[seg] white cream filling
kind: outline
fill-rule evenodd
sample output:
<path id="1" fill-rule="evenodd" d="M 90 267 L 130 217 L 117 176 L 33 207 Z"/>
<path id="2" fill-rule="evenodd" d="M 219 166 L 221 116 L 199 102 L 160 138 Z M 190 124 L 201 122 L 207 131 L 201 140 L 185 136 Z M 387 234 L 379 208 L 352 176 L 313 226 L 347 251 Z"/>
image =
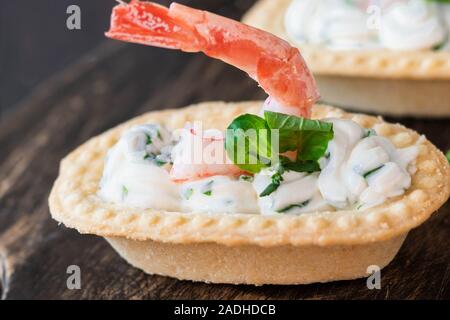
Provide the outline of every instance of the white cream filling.
<path id="1" fill-rule="evenodd" d="M 396 3 L 390 8 L 382 18 L 380 33 L 380 42 L 383 47 L 394 50 L 416 50 L 429 49 L 443 43 L 446 39 L 448 30 L 443 18 L 439 13 L 440 6 L 436 4 L 424 2 L 423 0 L 414 0 L 404 3 Z"/>
<path id="2" fill-rule="evenodd" d="M 177 211 L 181 209 L 181 197 L 169 178 L 168 172 L 159 166 L 163 160 L 168 161 L 168 155 L 171 149 L 170 138 L 171 134 L 165 129 L 157 125 L 141 125 L 132 128 L 124 133 L 118 143 L 109 150 L 107 155 L 100 185 L 99 196 L 108 201 L 134 207 L 162 209 Z"/>
<path id="3" fill-rule="evenodd" d="M 329 119 L 333 123 L 334 139 L 330 142 L 328 147 L 329 159 L 322 161 L 322 169 L 318 181 L 319 190 L 328 203 L 337 208 L 343 209 L 354 206 L 361 207 L 370 207 L 383 203 L 386 199 L 403 194 L 411 183 L 411 174 L 414 170 L 413 163 L 418 153 L 418 146 L 398 149 L 386 138 L 374 135 L 364 137 L 368 133 L 351 120 Z"/>
<path id="4" fill-rule="evenodd" d="M 308 43 L 327 46 L 332 49 L 367 49 L 384 48 L 394 50 L 412 50 L 435 49 L 446 50 L 450 47 L 448 37 L 449 29 L 450 5 L 443 3 L 433 3 L 423 0 L 395 1 L 381 1 L 377 11 L 366 11 L 369 2 L 365 1 L 331 0 L 293 0 L 285 14 L 285 29 L 290 38 L 301 43 Z"/>
<path id="5" fill-rule="evenodd" d="M 171 180 L 168 171 L 170 164 L 162 165 L 158 160 L 170 161 L 168 154 L 174 143 L 167 130 L 159 126 L 138 126 L 128 130 L 108 153 L 98 195 L 106 201 L 133 207 L 161 209 L 172 211 L 211 213 L 259 213 L 264 215 L 279 214 L 292 214 L 350 208 L 365 208 L 381 204 L 389 198 L 403 194 L 411 185 L 411 174 L 415 171 L 414 162 L 418 153 L 418 146 L 398 149 L 388 140 L 362 128 L 355 121 L 340 119 L 324 119 L 333 123 L 334 138 L 329 142 L 326 154 L 320 161 L 321 171 L 309 174 L 287 171 L 282 174 L 283 180 L 278 188 L 268 196 L 258 196 L 271 182 L 271 177 L 275 172 L 273 168 L 263 170 L 250 179 L 237 178 L 223 175 L 218 175 L 197 180 L 176 183 Z M 183 138 L 173 150 L 183 149 Z M 153 157 L 145 157 L 149 153 L 153 153 Z M 147 140 L 150 134 L 151 143 Z"/>
<path id="6" fill-rule="evenodd" d="M 180 184 L 181 195 L 183 199 L 182 204 L 185 211 L 201 212 L 206 213 L 213 213 L 218 212 L 233 213 L 237 212 L 242 213 L 255 213 L 259 211 L 257 200 L 257 196 L 250 182 L 224 176 L 215 176 L 208 178 Z"/>
<path id="7" fill-rule="evenodd" d="M 284 213 L 285 214 L 299 214 L 308 212 L 332 210 L 332 208 L 321 195 L 317 185 L 319 173 L 310 173 L 312 174 L 294 172 L 290 171 L 283 174 L 283 181 L 278 189 L 269 195 L 264 197 L 259 197 L 259 204 L 261 215 L 268 215 Z M 273 172 L 267 170 L 255 175 L 254 184 L 255 191 L 259 194 L 272 182 L 270 177 Z"/>

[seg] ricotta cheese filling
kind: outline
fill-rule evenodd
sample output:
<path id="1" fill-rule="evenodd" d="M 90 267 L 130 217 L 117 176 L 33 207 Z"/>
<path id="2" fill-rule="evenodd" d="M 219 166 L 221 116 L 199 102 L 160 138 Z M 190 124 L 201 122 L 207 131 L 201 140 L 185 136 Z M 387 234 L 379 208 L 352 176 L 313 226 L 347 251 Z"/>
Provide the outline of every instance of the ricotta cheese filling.
<path id="1" fill-rule="evenodd" d="M 228 175 L 223 174 L 185 181 L 174 181 L 169 174 L 173 162 L 179 161 L 179 156 L 188 145 L 186 141 L 160 125 L 152 124 L 135 126 L 124 133 L 118 142 L 108 151 L 98 194 L 105 201 L 132 207 L 158 209 L 172 211 L 207 213 L 249 213 L 266 215 L 281 214 L 294 214 L 341 209 L 367 208 L 378 205 L 392 197 L 401 195 L 411 186 L 411 175 L 415 170 L 414 164 L 419 148 L 415 145 L 405 148 L 397 148 L 387 139 L 377 135 L 374 130 L 366 130 L 352 120 L 338 119 L 322 119 L 333 124 L 334 137 L 329 142 L 325 154 L 319 161 L 321 171 L 309 173 L 285 170 L 281 173 L 274 167 L 266 168 L 255 174 Z M 271 184 L 274 174 L 281 174 L 280 183 L 277 189 L 264 197 L 260 194 Z"/>
<path id="2" fill-rule="evenodd" d="M 450 31 L 450 4 L 423 0 L 385 0 L 379 1 L 357 0 L 293 0 L 286 12 L 284 21 L 286 30 L 289 37 L 299 43 L 308 43 L 325 46 L 332 49 L 342 49 L 346 50 L 357 49 L 423 50 L 449 50 L 450 44 L 448 35 Z"/>

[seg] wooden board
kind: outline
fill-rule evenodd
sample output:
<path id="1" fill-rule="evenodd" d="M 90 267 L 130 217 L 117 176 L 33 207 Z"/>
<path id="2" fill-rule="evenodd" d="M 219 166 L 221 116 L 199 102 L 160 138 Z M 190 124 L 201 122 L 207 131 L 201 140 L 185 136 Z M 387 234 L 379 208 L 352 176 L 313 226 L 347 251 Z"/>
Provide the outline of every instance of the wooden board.
<path id="1" fill-rule="evenodd" d="M 224 64 L 201 55 L 190 55 L 172 51 L 106 41 L 93 52 L 60 74 L 41 84 L 16 112 L 1 120 L 0 133 L 0 288 L 3 298 L 10 299 L 195 299 L 403 299 L 450 299 L 450 207 L 448 203 L 424 225 L 411 232 L 395 260 L 382 271 L 382 290 L 367 290 L 365 279 L 301 286 L 251 286 L 211 285 L 147 275 L 124 262 L 103 239 L 93 236 L 81 235 L 56 223 L 49 216 L 47 200 L 51 186 L 58 173 L 58 164 L 61 158 L 74 148 L 91 137 L 134 116 L 150 110 L 183 106 L 191 103 L 209 100 L 223 100 L 234 101 L 264 98 L 265 94 L 243 73 Z M 423 133 L 441 149 L 450 149 L 450 120 L 389 119 L 404 124 Z M 81 269 L 81 290 L 69 290 L 66 285 L 67 275 L 66 270 L 69 265 L 78 265 Z"/>

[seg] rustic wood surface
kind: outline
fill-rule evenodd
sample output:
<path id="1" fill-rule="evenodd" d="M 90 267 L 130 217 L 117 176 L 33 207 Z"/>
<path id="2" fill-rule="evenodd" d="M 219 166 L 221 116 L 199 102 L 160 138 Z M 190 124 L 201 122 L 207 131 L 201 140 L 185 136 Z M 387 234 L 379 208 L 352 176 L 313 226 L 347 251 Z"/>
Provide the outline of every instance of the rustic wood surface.
<path id="1" fill-rule="evenodd" d="M 449 202 L 421 227 L 412 231 L 394 261 L 382 271 L 382 290 L 367 290 L 365 279 L 301 286 L 254 286 L 212 285 L 176 280 L 159 276 L 150 276 L 130 266 L 115 253 L 105 240 L 96 236 L 82 235 L 53 221 L 49 215 L 47 200 L 51 186 L 57 175 L 59 160 L 79 144 L 109 128 L 143 112 L 170 107 L 181 107 L 191 103 L 209 100 L 239 101 L 265 97 L 264 93 L 243 73 L 231 67 L 200 55 L 190 55 L 168 50 L 121 44 L 107 40 L 93 52 L 38 87 L 16 112 L 0 120 L 0 292 L 3 299 L 256 299 L 450 299 L 450 207 Z M 442 150 L 450 149 L 450 120 L 389 119 L 406 125 L 423 133 Z M 66 285 L 68 265 L 80 265 L 82 286 L 80 290 L 69 290 Z M 250 2 L 245 0 L 241 6 L 234 5 L 220 12 L 238 18 L 248 7 Z M 197 6 L 216 11 L 225 1 L 218 5 L 207 1 L 196 1 Z"/>

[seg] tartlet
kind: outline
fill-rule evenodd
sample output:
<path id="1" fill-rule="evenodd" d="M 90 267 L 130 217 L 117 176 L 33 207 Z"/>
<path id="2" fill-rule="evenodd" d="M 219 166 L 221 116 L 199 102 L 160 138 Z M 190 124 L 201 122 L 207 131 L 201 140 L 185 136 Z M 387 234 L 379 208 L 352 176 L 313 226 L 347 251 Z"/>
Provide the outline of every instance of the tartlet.
<path id="1" fill-rule="evenodd" d="M 243 284 L 301 284 L 359 278 L 367 275 L 367 269 L 370 265 L 385 266 L 394 258 L 409 231 L 422 223 L 448 199 L 450 191 L 450 167 L 445 156 L 424 137 L 398 124 L 385 123 L 382 118 L 344 112 L 340 109 L 322 105 L 314 105 L 311 118 L 324 118 L 331 117 L 351 119 L 366 128 L 373 128 L 378 135 L 386 137 L 397 147 L 404 147 L 415 144 L 419 147 L 419 154 L 416 160 L 417 171 L 412 175 L 412 185 L 403 195 L 387 200 L 383 204 L 369 209 L 306 213 L 298 216 L 288 215 L 264 216 L 253 214 L 167 212 L 162 210 L 132 208 L 103 201 L 97 194 L 107 151 L 117 142 L 122 133 L 133 125 L 147 123 L 159 123 L 173 129 L 181 127 L 186 121 L 201 120 L 208 127 L 222 129 L 236 116 L 243 113 L 257 113 L 262 102 L 242 102 L 238 103 L 208 102 L 181 109 L 150 112 L 125 123 L 89 140 L 62 160 L 59 175 L 50 194 L 49 204 L 52 217 L 68 227 L 77 229 L 81 233 L 87 233 L 105 237 L 117 252 L 131 264 L 147 273 L 205 282 Z"/>
<path id="2" fill-rule="evenodd" d="M 432 117 L 445 117 L 450 116 L 450 55 L 450 51 L 441 51 L 437 52 L 429 50 L 413 51 L 399 51 L 382 49 L 364 50 L 333 50 L 322 46 L 300 43 L 288 36 L 284 24 L 285 13 L 292 0 L 260 0 L 243 16 L 243 22 L 255 27 L 268 31 L 282 38 L 299 47 L 318 83 L 323 101 L 335 105 L 348 107 L 355 110 L 393 115 Z"/>
<path id="3" fill-rule="evenodd" d="M 105 34 L 114 39 L 192 52 L 201 52 L 240 68 L 256 80 L 269 96 L 265 102 L 242 102 L 238 103 L 208 102 L 178 110 L 155 111 L 129 121 L 90 140 L 63 159 L 58 177 L 50 196 L 50 212 L 55 219 L 83 233 L 90 233 L 105 237 L 128 262 L 148 273 L 204 282 L 246 284 L 301 284 L 363 277 L 372 264 L 382 268 L 392 260 L 410 230 L 423 222 L 449 198 L 450 167 L 444 155 L 422 136 L 400 125 L 388 124 L 380 118 L 348 113 L 336 108 L 315 104 L 319 96 L 315 82 L 298 49 L 271 34 L 214 14 L 174 3 L 168 8 L 153 3 L 134 0 L 116 6 L 113 10 L 110 30 Z"/>

